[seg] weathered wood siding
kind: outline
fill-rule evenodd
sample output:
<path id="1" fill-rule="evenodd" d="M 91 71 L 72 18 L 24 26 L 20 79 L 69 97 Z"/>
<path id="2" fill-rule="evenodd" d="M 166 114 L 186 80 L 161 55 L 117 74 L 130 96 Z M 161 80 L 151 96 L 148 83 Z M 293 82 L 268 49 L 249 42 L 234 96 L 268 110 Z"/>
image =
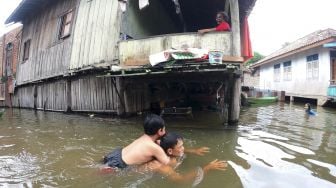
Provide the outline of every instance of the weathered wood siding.
<path id="1" fill-rule="evenodd" d="M 30 85 L 29 86 L 21 87 L 16 89 L 13 99 L 13 107 L 30 108 L 34 108 L 34 86 Z"/>
<path id="2" fill-rule="evenodd" d="M 60 81 L 48 83 L 44 83 L 36 86 L 36 98 L 36 108 L 39 109 L 57 111 L 66 111 L 67 109 L 67 104 L 66 85 L 66 81 L 62 80 L 58 80 Z"/>
<path id="3" fill-rule="evenodd" d="M 81 0 L 80 2 L 76 24 L 74 27 L 74 35 L 72 53 L 71 58 L 70 69 L 77 69 L 91 65 L 101 63 L 111 63 L 115 57 L 116 46 L 119 39 L 120 25 L 120 13 L 117 0 Z"/>
<path id="4" fill-rule="evenodd" d="M 150 101 L 151 103 L 150 93 L 148 85 L 149 84 L 143 83 L 135 83 L 127 85 L 125 89 L 125 112 L 128 113 L 132 114 L 138 112 L 142 112 L 142 111 L 150 109 Z"/>
<path id="5" fill-rule="evenodd" d="M 76 3 L 77 0 L 68 0 L 64 1 L 57 1 L 50 6 L 45 8 L 40 14 L 32 19 L 22 21 L 24 25 L 23 31 L 21 47 L 20 62 L 17 77 L 17 83 L 18 85 L 29 82 L 42 79 L 64 74 L 67 72 L 70 59 L 71 45 L 72 35 L 64 40 L 59 40 L 58 37 L 61 19 L 61 16 L 67 11 L 71 9 L 75 9 Z M 30 39 L 31 41 L 30 48 L 29 59 L 23 62 L 23 56 L 24 42 Z"/>
<path id="6" fill-rule="evenodd" d="M 118 104 L 119 100 L 119 96 L 116 91 L 115 86 L 115 81 L 112 77 L 106 78 L 98 78 L 94 76 L 82 78 L 71 81 L 71 97 L 72 105 L 71 109 L 74 111 L 81 111 L 104 112 L 113 112 L 111 113 L 117 112 Z M 120 96 L 124 96 L 121 93 Z"/>
<path id="7" fill-rule="evenodd" d="M 42 110 L 62 111 L 66 111 L 67 109 L 66 81 L 61 80 L 54 82 L 48 82 L 40 84 L 26 86 L 17 88 L 13 100 L 13 107 L 31 108 L 35 108 Z"/>
<path id="8" fill-rule="evenodd" d="M 212 33 L 206 34 L 202 36 L 196 33 L 188 33 L 174 34 L 154 37 L 146 39 L 135 40 L 121 41 L 119 45 L 119 56 L 121 65 L 128 65 L 128 62 L 133 62 L 129 64 L 134 64 L 134 61 L 149 61 L 149 55 L 173 48 L 177 49 L 181 49 L 182 45 L 186 45 L 189 47 L 201 48 L 205 48 L 211 50 L 220 50 L 224 52 L 224 55 L 232 55 L 232 32 L 222 32 L 220 33 Z"/>

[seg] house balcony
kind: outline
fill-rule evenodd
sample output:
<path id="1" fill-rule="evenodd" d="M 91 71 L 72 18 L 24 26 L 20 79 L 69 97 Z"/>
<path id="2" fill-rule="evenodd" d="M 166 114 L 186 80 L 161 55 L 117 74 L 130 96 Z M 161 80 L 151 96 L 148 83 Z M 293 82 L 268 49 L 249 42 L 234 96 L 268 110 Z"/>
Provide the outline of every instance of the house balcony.
<path id="1" fill-rule="evenodd" d="M 120 66 L 125 67 L 139 67 L 145 65 L 150 64 L 149 59 L 150 55 L 173 49 L 198 48 L 203 49 L 223 51 L 223 60 L 241 62 L 242 58 L 233 56 L 233 51 L 232 32 L 215 32 L 202 35 L 195 33 L 184 33 L 170 34 L 150 37 L 150 38 L 131 40 L 119 41 L 119 54 Z"/>

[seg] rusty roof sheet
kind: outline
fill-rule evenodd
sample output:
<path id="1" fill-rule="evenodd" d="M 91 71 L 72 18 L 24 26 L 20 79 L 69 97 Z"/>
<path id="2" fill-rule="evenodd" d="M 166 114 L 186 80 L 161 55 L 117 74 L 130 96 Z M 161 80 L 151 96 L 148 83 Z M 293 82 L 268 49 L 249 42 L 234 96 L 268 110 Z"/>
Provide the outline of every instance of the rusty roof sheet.
<path id="1" fill-rule="evenodd" d="M 48 4 L 52 3 L 54 1 L 50 0 L 22 0 L 20 4 L 18 6 L 7 19 L 4 24 L 8 24 L 12 22 L 19 22 L 23 21 L 24 18 L 32 16 L 35 14 L 36 14 L 41 10 Z"/>
<path id="2" fill-rule="evenodd" d="M 252 67 L 256 67 L 262 65 L 260 64 L 265 64 L 271 62 L 273 58 L 274 59 L 280 56 L 286 56 L 287 53 L 306 47 L 325 40 L 331 38 L 335 38 L 336 40 L 336 30 L 330 28 L 323 30 L 319 30 L 305 36 L 297 40 L 282 48 L 278 50 L 251 66 Z"/>
<path id="3" fill-rule="evenodd" d="M 253 9 L 253 7 L 254 7 L 257 0 L 239 0 L 239 7 L 240 11 L 241 19 L 244 19 L 245 16 L 249 16 L 249 15 Z"/>

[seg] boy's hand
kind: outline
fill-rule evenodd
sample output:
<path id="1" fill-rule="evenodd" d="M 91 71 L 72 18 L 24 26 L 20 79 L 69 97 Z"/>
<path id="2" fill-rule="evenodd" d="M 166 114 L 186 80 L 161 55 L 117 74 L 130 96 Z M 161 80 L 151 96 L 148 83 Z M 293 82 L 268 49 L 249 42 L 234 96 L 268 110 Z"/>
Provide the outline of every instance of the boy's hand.
<path id="1" fill-rule="evenodd" d="M 196 151 L 194 152 L 195 154 L 200 156 L 204 156 L 205 154 L 211 152 L 209 150 L 211 149 L 207 147 L 201 147 L 194 150 Z"/>
<path id="2" fill-rule="evenodd" d="M 202 169 L 206 172 L 210 170 L 220 170 L 225 171 L 227 167 L 228 166 L 226 161 L 222 160 L 220 161 L 217 159 L 215 159 L 215 160 L 211 162 Z"/>

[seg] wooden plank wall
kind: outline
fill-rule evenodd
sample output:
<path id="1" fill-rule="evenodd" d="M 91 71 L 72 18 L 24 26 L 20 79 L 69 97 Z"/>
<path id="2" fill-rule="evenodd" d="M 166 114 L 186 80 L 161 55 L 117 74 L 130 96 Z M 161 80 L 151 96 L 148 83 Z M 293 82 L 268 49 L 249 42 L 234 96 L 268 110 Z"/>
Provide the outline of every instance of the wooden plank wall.
<path id="1" fill-rule="evenodd" d="M 18 85 L 63 74 L 67 72 L 70 58 L 72 35 L 64 40 L 59 40 L 58 36 L 60 24 L 60 18 L 64 13 L 70 9 L 75 9 L 77 0 L 69 0 L 65 1 L 57 1 L 50 7 L 46 7 L 39 16 L 34 17 L 34 19 L 22 21 L 24 25 L 21 45 L 21 49 L 25 48 L 23 43 L 30 39 L 31 41 L 29 59 L 23 62 L 23 50 L 21 50 L 18 72 L 17 73 L 17 83 Z"/>
<path id="2" fill-rule="evenodd" d="M 145 83 L 141 84 L 140 83 L 134 84 L 134 83 L 126 86 L 125 91 L 125 112 L 131 114 L 138 112 L 142 112 L 142 111 L 150 109 L 150 102 L 151 102 L 148 84 Z"/>
<path id="3" fill-rule="evenodd" d="M 112 113 L 117 112 L 119 97 L 116 91 L 114 84 L 114 78 L 109 77 L 107 78 L 98 78 L 94 76 L 88 76 L 90 77 L 85 77 L 74 80 L 71 83 L 71 97 L 72 105 L 71 109 L 74 111 L 82 111 L 103 112 L 107 112 Z"/>
<path id="4" fill-rule="evenodd" d="M 74 35 L 72 52 L 70 65 L 70 69 L 77 69 L 95 64 L 104 63 L 112 63 L 115 57 L 116 48 L 120 33 L 120 22 L 121 12 L 120 12 L 117 0 L 81 0 L 80 2 L 76 24 L 74 27 Z"/>
<path id="5" fill-rule="evenodd" d="M 13 107 L 30 108 L 34 108 L 34 86 L 30 85 L 27 86 L 18 88 L 16 88 L 15 93 L 13 99 Z"/>
<path id="6" fill-rule="evenodd" d="M 45 110 L 60 111 L 66 111 L 67 109 L 67 104 L 66 85 L 66 81 L 64 80 L 60 80 L 58 81 L 49 83 L 45 83 L 37 85 L 36 91 L 37 95 L 37 103 L 36 105 L 37 109 Z"/>

